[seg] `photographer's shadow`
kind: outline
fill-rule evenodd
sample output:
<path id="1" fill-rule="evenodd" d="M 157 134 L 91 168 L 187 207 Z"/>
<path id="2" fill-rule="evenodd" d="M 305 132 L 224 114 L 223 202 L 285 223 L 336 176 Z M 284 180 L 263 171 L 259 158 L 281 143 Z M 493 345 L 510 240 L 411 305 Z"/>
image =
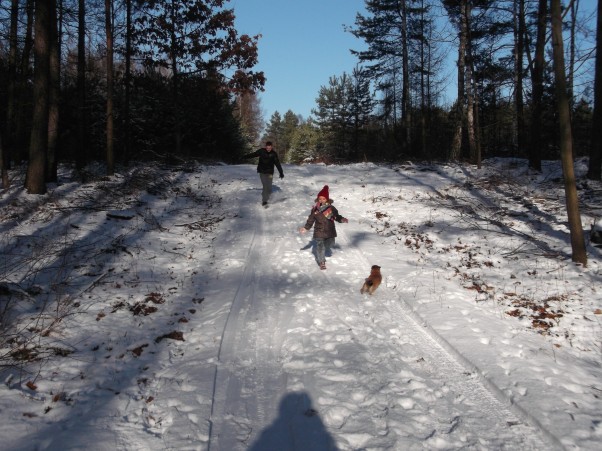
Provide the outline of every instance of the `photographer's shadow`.
<path id="1" fill-rule="evenodd" d="M 333 451 L 338 449 L 335 443 L 322 422 L 317 411 L 312 408 L 311 400 L 308 394 L 303 392 L 289 393 L 282 400 L 279 407 L 279 416 L 268 428 L 263 431 L 248 450 L 253 451 Z"/>

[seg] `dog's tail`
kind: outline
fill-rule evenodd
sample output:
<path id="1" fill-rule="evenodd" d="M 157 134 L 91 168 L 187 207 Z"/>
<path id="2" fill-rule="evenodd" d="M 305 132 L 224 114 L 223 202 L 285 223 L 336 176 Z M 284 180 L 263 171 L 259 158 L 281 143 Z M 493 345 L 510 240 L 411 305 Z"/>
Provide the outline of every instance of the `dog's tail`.
<path id="1" fill-rule="evenodd" d="M 368 277 L 365 281 L 366 285 L 371 286 L 373 285 L 373 281 L 370 279 Z"/>

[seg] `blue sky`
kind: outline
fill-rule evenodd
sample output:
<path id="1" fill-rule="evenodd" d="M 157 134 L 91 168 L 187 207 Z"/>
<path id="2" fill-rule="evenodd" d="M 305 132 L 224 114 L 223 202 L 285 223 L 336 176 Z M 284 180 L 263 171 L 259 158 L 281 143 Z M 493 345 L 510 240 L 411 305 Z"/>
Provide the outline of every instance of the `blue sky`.
<path id="1" fill-rule="evenodd" d="M 232 0 L 227 7 L 235 9 L 236 19 L 235 23 L 239 33 L 252 35 L 262 34 L 259 44 L 259 63 L 255 68 L 264 72 L 266 76 L 265 92 L 260 93 L 261 103 L 267 121 L 276 110 L 282 115 L 289 110 L 306 118 L 310 115 L 321 86 L 326 86 L 330 76 L 340 76 L 344 72 L 351 73 L 358 60 L 350 53 L 349 49 L 364 49 L 363 42 L 344 30 L 343 25 L 354 25 L 357 11 L 365 12 L 363 0 Z"/>
<path id="2" fill-rule="evenodd" d="M 344 72 L 350 73 L 358 62 L 348 49 L 359 50 L 365 48 L 364 43 L 345 31 L 343 25 L 354 26 L 357 12 L 365 13 L 364 0 L 230 0 L 226 7 L 233 8 L 236 15 L 235 23 L 239 33 L 252 35 L 261 34 L 259 42 L 259 63 L 255 68 L 264 72 L 266 76 L 265 92 L 259 93 L 266 122 L 276 110 L 283 115 L 289 110 L 306 118 L 310 115 L 321 86 L 327 86 L 330 76 L 340 76 Z M 443 89 L 453 91 L 450 97 L 455 97 L 453 54 L 449 54 L 450 59 L 446 72 L 447 84 Z M 585 15 L 595 10 L 597 0 L 580 0 L 581 13 Z"/>

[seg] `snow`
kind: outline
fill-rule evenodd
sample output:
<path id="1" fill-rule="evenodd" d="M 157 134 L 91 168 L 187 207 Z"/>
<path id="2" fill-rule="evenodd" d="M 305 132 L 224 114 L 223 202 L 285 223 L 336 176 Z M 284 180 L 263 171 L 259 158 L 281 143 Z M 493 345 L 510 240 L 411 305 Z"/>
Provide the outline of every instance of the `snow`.
<path id="1" fill-rule="evenodd" d="M 175 168 L 149 164 L 121 169 L 115 177 L 101 177 L 102 166 L 89 168 L 91 181 L 76 183 L 70 168 L 61 168 L 60 181 L 44 196 L 29 195 L 22 190 L 22 169 L 11 173 L 13 185 L 0 196 L 0 282 L 2 381 L 0 388 L 1 435 L 4 449 L 19 450 L 176 450 L 492 450 L 600 449 L 602 441 L 602 304 L 601 249 L 587 239 L 588 267 L 572 263 L 559 163 L 545 161 L 543 173 L 530 173 L 524 160 L 490 159 L 480 168 L 456 164 L 344 165 L 284 166 L 285 179 L 276 181 L 269 208 L 262 208 L 260 182 L 253 165 L 185 165 Z M 346 224 L 337 224 L 338 239 L 324 271 L 319 270 L 312 252 L 311 233 L 299 235 L 316 195 L 325 183 Z M 584 179 L 585 161 L 576 161 L 584 230 L 599 223 L 602 185 Z M 382 267 L 383 283 L 373 296 L 359 293 L 373 263 Z"/>

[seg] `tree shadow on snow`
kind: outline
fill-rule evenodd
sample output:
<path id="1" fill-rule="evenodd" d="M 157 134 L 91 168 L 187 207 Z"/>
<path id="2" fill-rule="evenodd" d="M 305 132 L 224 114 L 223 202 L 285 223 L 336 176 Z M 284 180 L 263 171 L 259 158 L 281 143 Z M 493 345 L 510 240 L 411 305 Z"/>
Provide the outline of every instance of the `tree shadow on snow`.
<path id="1" fill-rule="evenodd" d="M 248 451 L 284 451 L 293 450 L 316 451 L 329 451 L 338 449 L 334 440 L 323 424 L 318 411 L 312 408 L 311 400 L 308 394 L 304 392 L 288 393 L 280 402 L 278 416 L 271 425 L 261 432 L 258 438 L 250 447 Z"/>

